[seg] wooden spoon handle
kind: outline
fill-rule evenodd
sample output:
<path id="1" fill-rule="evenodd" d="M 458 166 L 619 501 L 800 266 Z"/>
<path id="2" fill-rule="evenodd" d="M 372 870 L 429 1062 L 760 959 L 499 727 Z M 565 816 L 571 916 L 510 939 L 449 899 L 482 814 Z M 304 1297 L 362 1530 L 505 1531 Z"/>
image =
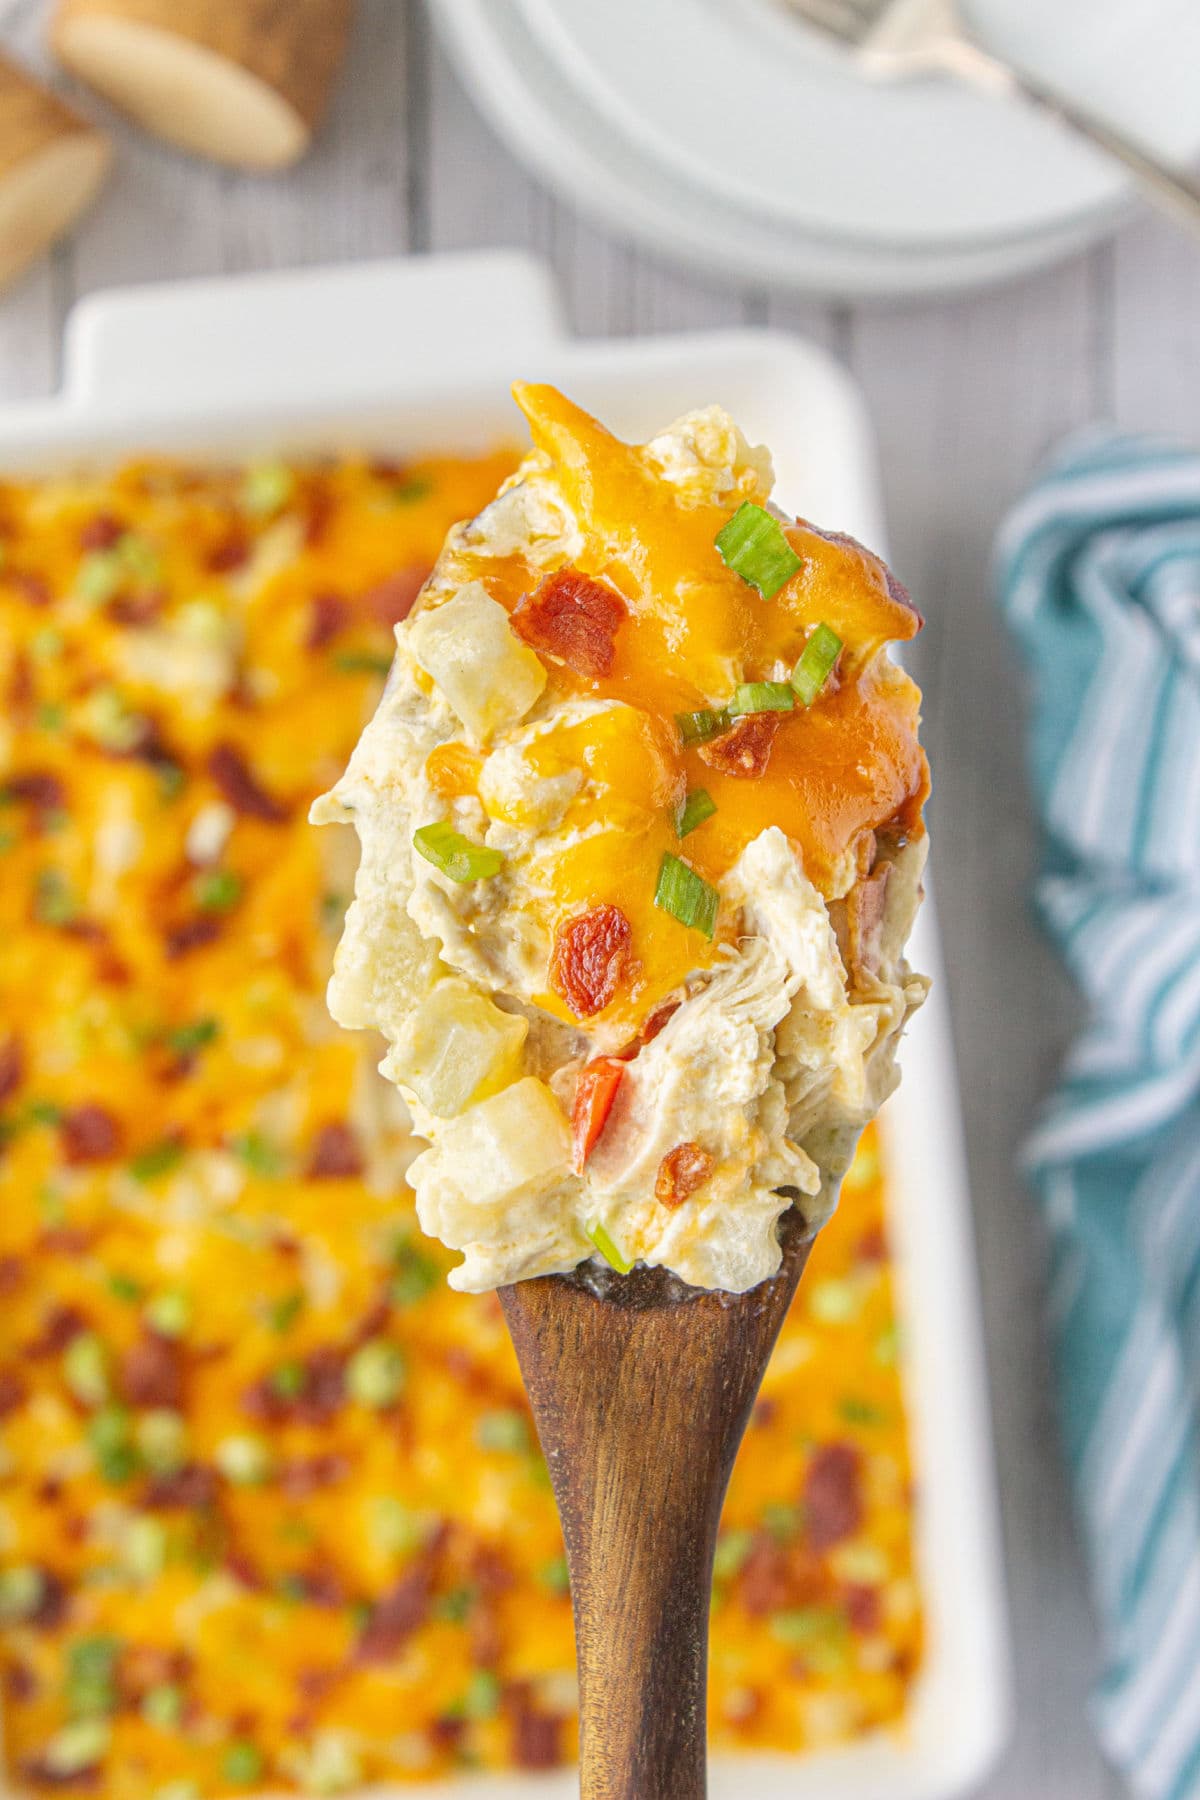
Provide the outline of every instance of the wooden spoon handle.
<path id="1" fill-rule="evenodd" d="M 708 1615 L 716 1534 L 728 1478 L 762 1375 L 812 1243 L 798 1223 L 789 1229 L 781 1273 L 745 1296 L 685 1290 L 663 1271 L 640 1270 L 597 1291 L 580 1277 L 549 1277 L 518 1284 L 500 1293 L 552 1478 L 565 1536 L 574 1603 L 581 1718 L 581 1793 L 584 1800 L 702 1800 L 706 1792 L 706 1692 Z"/>

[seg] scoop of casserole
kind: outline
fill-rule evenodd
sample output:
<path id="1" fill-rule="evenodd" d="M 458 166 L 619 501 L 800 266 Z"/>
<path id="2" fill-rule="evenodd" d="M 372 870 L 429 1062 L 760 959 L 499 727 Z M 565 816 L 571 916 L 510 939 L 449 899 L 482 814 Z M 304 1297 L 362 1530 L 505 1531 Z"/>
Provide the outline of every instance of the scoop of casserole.
<path id="1" fill-rule="evenodd" d="M 328 997 L 336 1019 L 387 1038 L 383 1073 L 399 1086 L 429 1147 L 410 1169 L 422 1227 L 464 1255 L 450 1282 L 471 1291 L 570 1268 L 597 1254 L 621 1271 L 639 1261 L 668 1267 L 689 1284 L 742 1292 L 778 1268 L 777 1218 L 794 1202 L 818 1225 L 862 1128 L 894 1084 L 896 1041 L 926 987 L 903 960 L 924 868 L 927 767 L 917 736 L 920 694 L 886 648 L 918 631 L 921 618 L 882 562 L 852 539 L 789 520 L 770 506 L 772 464 L 717 406 L 687 415 L 643 446 L 626 445 L 550 387 L 517 388 L 535 448 L 485 511 L 453 530 L 411 616 L 396 628 L 397 653 L 382 701 L 336 787 L 313 806 L 313 820 L 354 824 L 362 858 Z"/>

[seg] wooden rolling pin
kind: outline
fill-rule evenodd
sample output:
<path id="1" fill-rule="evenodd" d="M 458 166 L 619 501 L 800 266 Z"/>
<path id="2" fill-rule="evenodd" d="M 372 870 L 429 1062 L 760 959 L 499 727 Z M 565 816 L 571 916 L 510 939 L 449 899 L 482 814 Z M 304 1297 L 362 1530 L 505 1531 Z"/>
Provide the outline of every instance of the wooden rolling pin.
<path id="1" fill-rule="evenodd" d="M 10 282 L 60 236 L 93 199 L 109 167 L 110 151 L 106 137 L 18 67 L 0 57 L 0 286 Z"/>
<path id="2" fill-rule="evenodd" d="M 244 169 L 271 170 L 291 165 L 305 153 L 321 121 L 344 53 L 352 20 L 352 0 L 154 0 L 60 0 L 51 25 L 51 48 L 67 67 L 149 131 L 193 153 Z"/>

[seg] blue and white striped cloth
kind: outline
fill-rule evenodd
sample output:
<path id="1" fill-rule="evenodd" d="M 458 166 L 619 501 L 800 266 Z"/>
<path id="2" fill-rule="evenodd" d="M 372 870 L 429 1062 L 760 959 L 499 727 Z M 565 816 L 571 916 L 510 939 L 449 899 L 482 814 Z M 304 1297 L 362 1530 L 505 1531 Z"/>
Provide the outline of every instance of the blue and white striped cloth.
<path id="1" fill-rule="evenodd" d="M 1007 521 L 998 544 L 998 585 L 1005 615 L 1024 656 L 1032 688 L 1031 772 L 1046 834 L 1036 900 L 1042 917 L 1087 998 L 1090 1016 L 1026 1150 L 1026 1165 L 1050 1227 L 1052 1305 L 1060 1366 L 1062 1418 L 1104 1639 L 1105 1667 L 1093 1701 L 1098 1736 L 1137 1794 L 1157 1800 L 1200 1800 L 1200 457 L 1158 441 L 1095 435 L 1072 443 Z"/>

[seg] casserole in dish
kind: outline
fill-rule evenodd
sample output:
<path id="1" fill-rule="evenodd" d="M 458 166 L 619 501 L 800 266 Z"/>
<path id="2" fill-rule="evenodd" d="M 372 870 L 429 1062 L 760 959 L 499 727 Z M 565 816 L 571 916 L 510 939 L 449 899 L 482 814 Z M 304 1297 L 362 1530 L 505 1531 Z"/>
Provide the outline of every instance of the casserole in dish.
<path id="1" fill-rule="evenodd" d="M 24 409 L 12 432 L 28 468 L 113 458 L 126 449 L 223 456 L 361 447 L 383 471 L 415 452 L 485 447 L 512 432 L 504 388 L 512 369 L 532 362 L 632 432 L 687 405 L 697 392 L 724 400 L 780 448 L 781 478 L 815 512 L 866 536 L 873 531 L 870 473 L 853 399 L 824 360 L 769 338 L 736 338 L 636 346 L 557 347 L 535 329 L 537 279 L 518 265 L 485 271 L 466 264 L 264 281 L 97 303 L 75 331 L 72 367 L 90 372 L 92 404 Z M 955 1151 L 953 1115 L 943 1069 L 920 1065 L 918 1026 L 909 1068 L 926 1089 L 926 1115 L 911 1104 L 907 1166 L 903 1125 L 892 1126 L 902 1225 L 910 1234 L 908 1269 L 937 1286 L 940 1323 L 959 1335 L 921 1345 L 925 1306 L 916 1311 L 912 1366 L 919 1467 L 926 1491 L 922 1531 L 934 1523 L 939 1553 L 921 1571 L 930 1609 L 931 1651 L 903 1739 L 883 1738 L 838 1755 L 816 1779 L 826 1782 L 862 1779 L 902 1793 L 943 1793 L 975 1771 L 1000 1718 L 1003 1682 L 995 1629 L 993 1555 L 979 1426 L 981 1405 L 968 1316 L 959 1311 L 970 1292 L 961 1254 L 962 1215 L 954 1191 L 922 1193 L 920 1207 L 904 1206 L 914 1136 L 938 1143 L 941 1172 Z M 497 337 L 453 356 L 438 376 L 428 346 L 440 315 L 449 348 L 475 292 L 486 293 Z M 174 406 L 158 383 L 181 349 L 207 340 L 213 349 L 228 330 L 198 393 L 183 380 Z M 425 373 L 381 395 L 379 377 L 392 336 L 426 343 Z M 289 365 L 320 366 L 319 391 L 305 408 L 284 392 L 278 365 L 264 350 L 282 336 L 287 327 Z M 753 1763 L 758 1792 L 794 1791 L 815 1764 L 781 1760 Z M 288 772 L 276 766 L 247 809 L 264 823 Z M 340 397 L 329 354 L 334 327 L 350 348 Z M 245 743 L 241 776 L 227 758 L 219 766 L 246 803 L 245 759 L 256 746 Z M 280 465 L 269 462 L 256 475 L 267 505 Z M 123 726 L 111 705 L 97 704 L 97 719 L 110 734 Z M 956 1618 L 945 1600 L 957 1587 L 970 1603 Z M 939 1728 L 942 1707 L 957 1719 L 957 1741 Z M 370 646 L 353 641 L 343 654 L 370 656 Z M 209 903 L 192 895 L 198 915 L 220 909 Z M 262 404 L 245 387 L 253 367 Z M 956 1553 L 975 1566 L 967 1577 L 955 1563 Z M 47 899 L 59 916 L 70 896 Z M 141 411 L 131 403 L 137 391 L 149 396 Z M 939 1599 L 940 1563 L 949 1583 Z"/>

